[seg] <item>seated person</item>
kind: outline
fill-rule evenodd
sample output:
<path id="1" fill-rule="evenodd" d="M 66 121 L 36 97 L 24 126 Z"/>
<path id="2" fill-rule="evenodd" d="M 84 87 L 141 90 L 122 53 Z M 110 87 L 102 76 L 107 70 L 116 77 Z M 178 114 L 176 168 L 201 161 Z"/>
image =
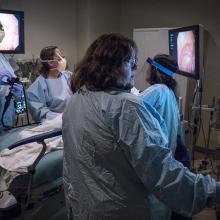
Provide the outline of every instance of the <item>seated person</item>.
<path id="1" fill-rule="evenodd" d="M 153 65 L 155 61 L 156 62 L 169 70 L 172 75 L 176 71 L 178 67 L 176 61 L 168 55 L 163 54 L 155 56 L 153 60 L 150 59 L 146 60 L 150 62 L 146 71 L 146 80 L 151 86 L 138 95 L 143 98 L 146 103 L 150 104 L 157 110 L 164 120 L 168 131 L 168 137 L 169 147 L 174 155 L 176 147 L 178 128 L 179 128 L 180 120 L 179 110 L 177 100 L 175 94 L 175 89 L 177 84 L 174 78 L 161 70 Z"/>
<path id="2" fill-rule="evenodd" d="M 27 90 L 27 97 L 30 111 L 33 119 L 37 122 L 47 119 L 52 119 L 58 115 L 58 114 L 62 113 L 66 106 L 68 101 L 72 94 L 72 93 L 69 87 L 69 79 L 72 74 L 70 71 L 66 71 L 66 60 L 61 53 L 57 46 L 50 46 L 42 49 L 40 56 L 42 67 L 40 71 L 41 74 L 35 81 Z"/>
<path id="3" fill-rule="evenodd" d="M 189 167 L 190 165 L 188 150 L 185 145 L 180 145 L 179 141 L 181 129 L 180 124 L 180 117 L 179 110 L 175 93 L 175 90 L 177 83 L 173 77 L 174 73 L 178 68 L 177 62 L 170 56 L 165 54 L 161 54 L 155 56 L 153 60 L 149 58 L 146 61 L 150 64 L 146 70 L 146 81 L 152 85 L 138 95 L 143 98 L 144 102 L 150 104 L 157 110 L 164 120 L 168 131 L 168 145 L 176 159 L 183 163 L 185 166 Z M 166 207 L 164 207 L 164 211 L 162 208 L 164 204 L 158 204 L 157 214 L 160 210 L 163 210 L 163 216 L 165 218 L 164 212 L 165 214 Z M 176 214 L 174 219 L 189 219 L 184 217 L 183 217 Z M 176 155 L 177 152 L 181 152 L 182 155 Z M 159 220 L 166 219 L 161 216 Z M 176 153 L 176 148 L 178 149 Z M 184 158 L 184 161 L 181 159 Z M 169 210 L 166 211 L 169 213 Z"/>
<path id="4" fill-rule="evenodd" d="M 14 110 L 13 101 L 11 100 L 6 112 L 4 114 L 4 108 L 6 100 L 6 96 L 8 95 L 9 91 L 9 90 L 8 86 L 4 85 L 1 84 L 2 80 L 1 81 L 3 73 L 0 73 L 0 135 L 6 125 L 7 126 L 13 126 L 14 124 L 15 118 L 15 114 Z"/>
<path id="5" fill-rule="evenodd" d="M 9 86 L 8 79 L 9 81 L 16 78 L 16 76 L 13 69 L 9 63 L 8 59 L 2 55 L 0 53 L 0 135 L 4 129 L 5 128 L 13 127 L 15 123 L 15 117 L 14 100 L 16 99 L 20 99 L 22 94 L 23 88 L 22 84 L 16 82 Z M 11 93 L 11 97 L 12 98 L 8 99 L 8 103 L 6 105 L 6 98 L 9 94 L 10 91 Z M 4 107 L 8 106 L 7 107 L 7 108 Z"/>

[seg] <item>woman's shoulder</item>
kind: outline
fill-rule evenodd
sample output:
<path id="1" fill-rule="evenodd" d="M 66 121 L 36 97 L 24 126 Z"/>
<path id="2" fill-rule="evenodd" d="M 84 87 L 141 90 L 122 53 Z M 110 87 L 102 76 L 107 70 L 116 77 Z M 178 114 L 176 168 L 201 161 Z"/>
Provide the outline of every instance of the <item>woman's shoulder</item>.
<path id="1" fill-rule="evenodd" d="M 61 73 L 65 76 L 63 77 L 69 78 L 74 74 L 70 71 L 68 70 L 66 70 Z"/>
<path id="2" fill-rule="evenodd" d="M 165 90 L 169 90 L 169 88 L 164 84 L 155 84 L 151 86 L 152 89 L 163 90 L 161 91 Z"/>
<path id="3" fill-rule="evenodd" d="M 41 75 L 37 77 L 33 83 L 29 86 L 28 91 L 29 91 L 37 87 L 38 89 L 39 86 L 42 87 L 45 85 L 45 79 L 46 81 L 45 77 L 44 77 Z"/>
<path id="4" fill-rule="evenodd" d="M 167 86 L 163 84 L 156 84 L 149 86 L 149 87 L 140 93 L 140 94 L 138 95 L 142 97 L 148 95 L 149 93 L 149 95 L 153 93 L 155 94 L 158 93 L 162 93 L 167 90 L 169 90 Z"/>
<path id="5" fill-rule="evenodd" d="M 39 75 L 35 80 L 33 83 L 34 85 L 34 83 L 38 83 L 44 81 L 45 81 L 46 78 L 41 75 Z"/>

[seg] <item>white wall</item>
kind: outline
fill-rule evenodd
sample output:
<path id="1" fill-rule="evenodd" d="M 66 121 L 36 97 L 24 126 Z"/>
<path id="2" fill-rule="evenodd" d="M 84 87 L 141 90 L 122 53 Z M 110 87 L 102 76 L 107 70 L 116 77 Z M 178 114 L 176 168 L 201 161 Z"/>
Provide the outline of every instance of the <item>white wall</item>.
<path id="1" fill-rule="evenodd" d="M 92 42 L 99 36 L 105 33 L 118 32 L 120 31 L 120 0 L 77 0 L 77 13 L 78 17 L 77 22 L 77 31 L 78 53 L 79 60 L 83 55 L 85 51 Z"/>
<path id="2" fill-rule="evenodd" d="M 72 67 L 77 58 L 76 41 L 76 0 L 67 0 L 63 1 L 57 0 L 50 1 L 44 0 L 21 0 L 17 1 L 13 0 L 1 0 L 1 9 L 19 10 L 24 11 L 25 15 L 25 55 L 16 55 L 17 58 L 23 59 L 35 57 L 39 56 L 41 49 L 46 46 L 51 45 L 57 45 L 63 52 L 67 58 L 70 67 Z"/>
<path id="3" fill-rule="evenodd" d="M 134 29 L 133 36 L 133 38 L 137 45 L 138 49 L 138 61 L 137 70 L 135 76 L 135 87 L 136 87 L 140 90 L 145 90 L 149 84 L 145 82 L 146 74 L 146 69 L 143 69 L 143 67 L 146 63 L 146 59 L 149 57 L 152 58 L 157 54 L 162 53 L 166 54 L 169 53 L 168 38 L 168 29 L 166 28 L 159 29 L 155 28 L 148 28 L 144 29 Z"/>

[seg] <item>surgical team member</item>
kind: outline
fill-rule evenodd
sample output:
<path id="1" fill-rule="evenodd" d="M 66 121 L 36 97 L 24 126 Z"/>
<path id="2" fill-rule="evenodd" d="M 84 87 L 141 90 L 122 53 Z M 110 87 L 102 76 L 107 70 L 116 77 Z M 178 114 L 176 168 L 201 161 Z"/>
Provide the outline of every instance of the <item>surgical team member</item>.
<path id="1" fill-rule="evenodd" d="M 154 59 L 148 58 L 147 61 L 149 63 L 148 67 L 146 71 L 146 80 L 151 86 L 138 95 L 143 98 L 145 102 L 153 106 L 157 110 L 164 120 L 168 130 L 168 145 L 174 156 L 177 143 L 177 137 L 180 120 L 179 110 L 176 97 L 175 95 L 175 91 L 177 83 L 173 77 L 174 73 L 178 68 L 176 61 L 171 57 L 165 54 L 155 55 Z"/>
<path id="2" fill-rule="evenodd" d="M 180 163 L 173 159 L 172 154 L 167 147 L 167 138 L 162 131 L 158 121 L 151 113 L 152 109 L 150 105 L 144 104 L 141 98 L 129 92 L 134 84 L 134 71 L 136 67 L 136 56 L 137 50 L 134 41 L 119 34 L 112 33 L 101 36 L 92 43 L 81 62 L 76 66 L 75 74 L 72 78 L 71 87 L 74 94 L 64 112 L 63 117 L 64 163 L 64 186 L 68 215 L 68 219 L 87 220 L 135 220 L 150 219 L 149 214 L 151 204 L 146 205 L 145 198 L 152 193 L 172 209 L 184 215 L 189 216 L 202 210 L 207 206 L 220 202 L 220 184 L 210 177 L 192 173 Z"/>
<path id="3" fill-rule="evenodd" d="M 69 99 L 72 95 L 69 85 L 70 78 L 72 74 L 70 71 L 66 71 L 66 60 L 57 46 L 49 46 L 42 49 L 40 56 L 42 67 L 40 71 L 41 74 L 35 81 L 27 90 L 27 94 L 29 106 L 30 111 L 33 118 L 36 122 L 42 121 L 46 119 L 53 119 L 59 114 L 63 112 Z"/>
<path id="4" fill-rule="evenodd" d="M 4 128 L 3 124 L 8 127 L 13 127 L 14 125 L 15 117 L 14 100 L 15 98 L 19 99 L 21 96 L 23 88 L 21 84 L 17 83 L 15 83 L 11 86 L 9 86 L 8 80 L 11 80 L 12 78 L 16 78 L 16 76 L 13 69 L 10 65 L 8 60 L 4 55 L 0 54 L 0 135 Z M 10 90 L 11 88 L 12 97 L 5 113 L 3 114 L 4 109 L 6 100 L 5 97 L 9 94 Z"/>
<path id="5" fill-rule="evenodd" d="M 177 145 L 177 135 L 180 134 L 180 117 L 179 110 L 175 93 L 177 83 L 173 77 L 178 68 L 177 62 L 170 56 L 165 54 L 159 54 L 152 59 L 148 57 L 147 61 L 149 65 L 146 71 L 146 81 L 152 85 L 138 95 L 145 101 L 143 102 L 151 105 L 157 110 L 164 120 L 168 131 L 168 145 L 174 155 L 176 156 L 175 153 Z M 158 203 L 157 207 L 155 204 L 156 211 L 158 213 L 159 220 L 168 219 L 171 213 L 163 204 Z M 185 146 L 181 145 L 181 152 L 185 152 L 182 158 L 184 158 L 187 163 L 184 163 L 184 165 L 189 167 L 189 157 L 188 152 Z M 184 217 L 173 214 L 173 216 L 175 215 L 175 219 L 181 220 L 182 219 L 187 219 Z M 161 217 L 159 214 L 161 212 Z M 166 211 L 166 215 L 164 214 Z"/>

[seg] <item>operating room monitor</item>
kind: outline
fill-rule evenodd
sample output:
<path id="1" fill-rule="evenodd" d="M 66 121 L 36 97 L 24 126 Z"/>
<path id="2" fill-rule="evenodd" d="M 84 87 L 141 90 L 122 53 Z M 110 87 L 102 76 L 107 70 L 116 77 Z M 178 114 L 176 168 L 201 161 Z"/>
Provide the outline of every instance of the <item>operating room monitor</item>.
<path id="1" fill-rule="evenodd" d="M 24 12 L 20 11 L 5 10 L 1 9 L 0 10 L 0 53 L 16 54 L 20 54 L 24 53 Z"/>
<path id="2" fill-rule="evenodd" d="M 193 25 L 195 26 L 191 26 L 173 29 L 169 30 L 169 47 L 170 55 L 175 58 L 178 64 L 179 71 L 178 69 L 177 73 L 179 74 L 197 79 L 199 79 L 199 77 L 203 64 L 203 49 L 202 34 L 200 25 Z"/>

